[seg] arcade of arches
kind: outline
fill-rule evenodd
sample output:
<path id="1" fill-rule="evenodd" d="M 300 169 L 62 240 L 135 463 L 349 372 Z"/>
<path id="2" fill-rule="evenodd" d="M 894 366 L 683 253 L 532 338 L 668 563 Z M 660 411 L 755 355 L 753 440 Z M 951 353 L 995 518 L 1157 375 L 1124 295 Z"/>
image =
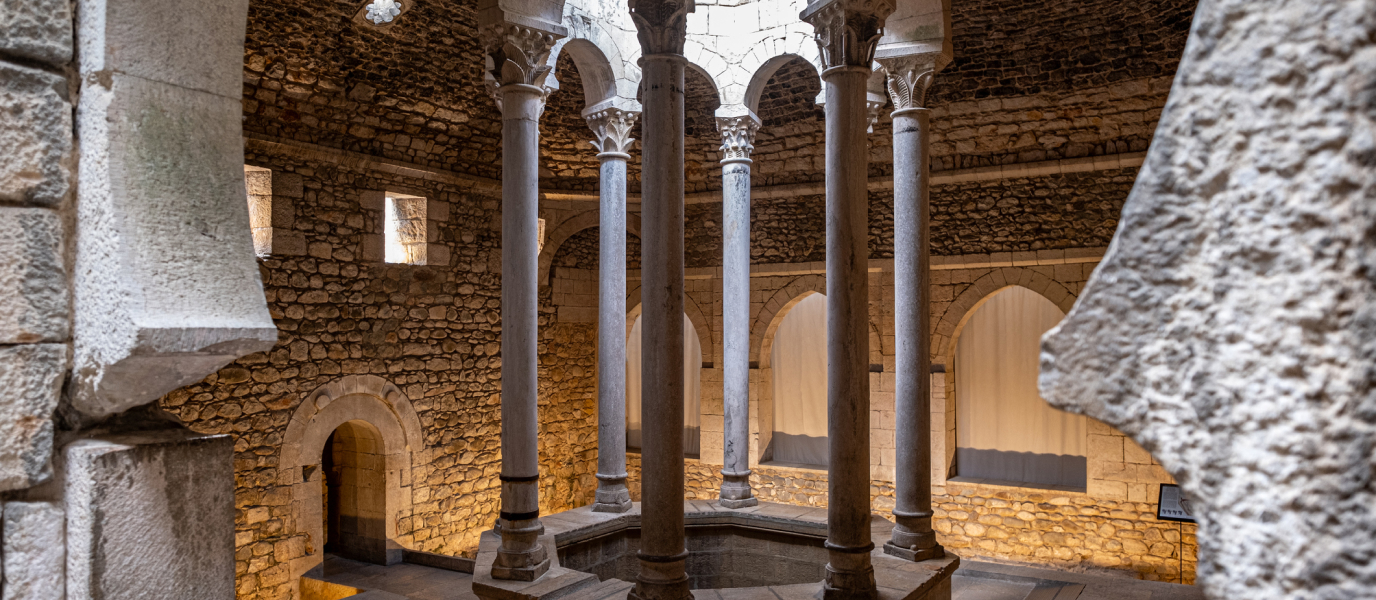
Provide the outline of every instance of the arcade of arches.
<path id="1" fill-rule="evenodd" d="M 320 19 L 344 9 L 323 3 L 311 11 L 251 1 L 243 73 L 245 164 L 268 174 L 248 190 L 264 215 L 259 258 L 268 306 L 281 335 L 273 349 L 243 357 L 202 381 L 168 394 L 159 404 L 196 431 L 232 434 L 236 441 L 237 587 L 240 598 L 274 598 L 293 584 L 302 560 L 343 545 L 350 517 L 385 544 L 372 515 L 391 517 L 397 547 L 471 557 L 500 507 L 500 376 L 511 359 L 502 353 L 501 188 L 482 184 L 502 177 L 502 117 L 482 86 L 482 53 L 471 7 L 419 2 L 384 30 Z M 1047 325 L 983 318 L 1002 297 L 1041 303 L 1003 311 L 1014 319 L 1068 311 L 1103 253 L 1163 106 L 1190 21 L 1192 2 L 1161 1 L 1149 7 L 1097 2 L 1065 3 L 1038 15 L 1007 16 L 1005 2 L 955 2 L 951 19 L 953 59 L 931 84 L 931 309 L 933 526 L 943 547 L 954 554 L 1071 568 L 1108 568 L 1146 579 L 1191 583 L 1195 553 L 1193 526 L 1155 520 L 1157 486 L 1173 480 L 1148 454 L 1116 430 L 1090 419 L 1000 433 L 1001 414 L 1055 414 L 1035 396 L 1036 341 Z M 808 58 L 783 56 L 760 90 L 749 183 L 749 457 L 753 495 L 763 502 L 826 507 L 826 265 L 823 82 Z M 567 50 L 552 60 L 558 84 L 539 119 L 539 216 L 543 221 L 538 280 L 539 510 L 549 514 L 593 503 L 598 486 L 599 292 L 602 232 L 598 149 L 589 145 L 589 65 Z M 725 82 L 689 67 L 685 87 L 684 328 L 688 333 L 687 391 L 685 494 L 688 499 L 716 499 L 722 486 L 724 419 L 723 139 L 718 123 Z M 364 374 L 383 378 L 405 393 L 420 420 L 422 442 L 410 448 L 406 512 L 368 508 L 388 472 L 366 469 L 369 427 L 342 424 L 323 463 L 330 533 L 317 540 L 282 486 L 278 455 L 287 416 L 310 390 L 340 377 Z M 895 448 L 894 212 L 891 107 L 885 107 L 869 136 L 870 495 L 877 514 L 894 507 Z M 625 163 L 627 204 L 624 295 L 629 493 L 641 500 L 639 356 L 643 229 L 641 147 L 632 144 Z M 403 233 L 419 237 L 420 260 L 391 261 L 387 226 L 395 227 L 400 198 L 422 198 Z M 1027 20 L 1113 40 L 1109 47 L 1059 45 Z M 1013 378 L 1005 386 L 962 390 L 963 370 Z M 963 337 L 978 329 L 979 343 L 1020 335 L 1020 346 L 983 349 Z M 646 137 L 635 120 L 626 138 Z"/>
<path id="2" fill-rule="evenodd" d="M 1054 409 L 1039 396 L 1040 339 L 1070 312 L 1105 257 L 1167 104 L 1195 14 L 1196 0 L 1021 2 L 1013 0 L 898 0 L 902 19 L 935 18 L 920 54 L 886 36 L 859 66 L 818 47 L 818 6 L 864 4 L 848 0 L 699 2 L 675 48 L 647 49 L 624 2 L 566 1 L 556 13 L 489 22 L 500 2 L 403 1 L 393 22 L 370 22 L 366 2 L 247 0 L 246 35 L 231 77 L 137 77 L 192 93 L 138 91 L 139 102 L 204 108 L 231 137 L 231 177 L 209 176 L 147 200 L 151 213 L 175 215 L 147 225 L 148 247 L 175 263 L 181 246 L 233 238 L 245 260 L 237 271 L 115 295 L 162 298 L 90 349 L 90 318 L 47 328 L 1 311 L 0 352 L 54 352 L 44 433 L 14 435 L 65 449 L 16 475 L 3 466 L 7 571 L 11 522 L 79 525 L 94 517 L 41 513 L 95 458 L 94 435 L 166 426 L 232 455 L 233 545 L 233 593 L 243 600 L 297 598 L 326 553 L 377 564 L 478 556 L 481 543 L 531 532 L 512 525 L 576 509 L 641 511 L 666 486 L 654 476 L 668 454 L 683 468 L 682 499 L 734 508 L 760 503 L 831 510 L 834 536 L 843 510 L 920 523 L 932 543 L 900 550 L 1193 585 L 1197 561 L 1196 525 L 1157 519 L 1161 485 L 1177 483 L 1155 457 L 1107 423 Z M 123 72 L 97 94 L 64 79 L 73 59 L 69 27 L 66 54 L 10 47 L 0 34 L 0 74 L 23 71 L 84 127 L 137 112 L 140 122 L 120 125 L 154 140 L 181 117 L 119 105 Z M 125 250 L 62 237 L 58 205 L 28 187 L 33 243 L 123 265 Z M 75 314 L 118 301 L 84 291 L 114 275 L 53 259 L 53 269 L 73 269 Z M 236 205 L 183 216 L 169 202 L 213 188 L 232 188 Z M 494 579 L 542 575 L 534 542 L 497 560 Z M 222 313 L 214 340 L 177 319 L 192 295 Z M 148 597 L 76 592 L 82 562 L 72 541 L 93 531 L 67 530 L 66 597 Z M 537 44 L 510 32 L 537 16 L 556 26 Z M 200 150 L 167 144 L 139 157 L 160 165 Z M 99 221 L 103 204 L 81 198 L 81 219 Z M 85 65 L 80 79 L 94 90 L 108 71 Z M 849 398 L 850 423 L 834 418 L 840 395 Z M 681 73 L 683 86 L 653 85 Z M 842 475 L 852 494 L 832 494 Z"/>

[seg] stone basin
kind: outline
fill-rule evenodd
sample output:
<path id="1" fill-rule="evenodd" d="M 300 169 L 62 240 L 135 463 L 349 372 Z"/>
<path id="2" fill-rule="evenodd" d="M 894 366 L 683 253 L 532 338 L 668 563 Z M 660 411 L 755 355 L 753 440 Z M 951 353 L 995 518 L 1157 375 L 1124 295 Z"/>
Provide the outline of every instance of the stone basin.
<path id="1" fill-rule="evenodd" d="M 709 501 L 685 501 L 685 536 L 689 557 L 685 567 L 696 600 L 746 600 L 746 596 L 772 600 L 813 600 L 820 597 L 827 556 L 824 544 L 827 534 L 826 509 L 762 503 L 753 507 L 729 510 Z M 532 583 L 492 579 L 491 568 L 500 541 L 491 530 L 482 535 L 472 589 L 481 598 L 492 600 L 604 600 L 623 598 L 639 572 L 640 506 L 637 502 L 630 511 L 620 514 L 596 513 L 587 507 L 541 517 L 547 531 L 541 540 L 550 551 L 552 565 L 545 575 Z M 950 579 L 960 561 L 953 556 L 916 563 L 886 555 L 879 549 L 871 554 L 881 600 L 950 600 Z M 872 536 L 878 548 L 888 539 L 893 524 L 876 515 L 872 523 Z"/>

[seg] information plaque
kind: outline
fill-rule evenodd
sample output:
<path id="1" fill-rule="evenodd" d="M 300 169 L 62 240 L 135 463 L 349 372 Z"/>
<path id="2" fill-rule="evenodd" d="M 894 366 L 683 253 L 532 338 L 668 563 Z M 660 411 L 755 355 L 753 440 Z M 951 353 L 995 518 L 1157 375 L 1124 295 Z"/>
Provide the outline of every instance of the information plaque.
<path id="1" fill-rule="evenodd" d="M 1165 520 L 1192 523 L 1196 522 L 1191 503 L 1179 486 L 1172 484 L 1161 484 L 1158 501 L 1158 520 Z"/>

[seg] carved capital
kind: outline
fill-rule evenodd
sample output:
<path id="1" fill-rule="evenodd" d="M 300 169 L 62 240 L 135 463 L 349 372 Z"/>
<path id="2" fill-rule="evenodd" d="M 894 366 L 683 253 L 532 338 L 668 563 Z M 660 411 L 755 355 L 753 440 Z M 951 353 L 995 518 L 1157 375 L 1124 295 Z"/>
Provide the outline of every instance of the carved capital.
<path id="1" fill-rule="evenodd" d="M 815 36 L 824 70 L 844 66 L 870 67 L 878 42 L 882 35 L 885 19 L 895 11 L 895 0 L 817 0 L 809 5 L 800 18 L 815 27 Z"/>
<path id="2" fill-rule="evenodd" d="M 886 103 L 882 96 L 878 96 L 871 94 L 868 98 L 866 104 L 867 113 L 868 133 L 873 134 L 875 126 Z"/>
<path id="3" fill-rule="evenodd" d="M 913 55 L 901 57 L 883 58 L 877 59 L 887 73 L 886 84 L 887 90 L 895 110 L 918 108 L 925 108 L 927 92 L 939 67 L 934 57 L 927 55 Z"/>
<path id="4" fill-rule="evenodd" d="M 486 87 L 500 108 L 502 104 L 500 87 L 513 84 L 521 84 L 542 87 L 545 91 L 541 101 L 541 113 L 545 99 L 550 90 L 544 85 L 552 69 L 546 63 L 553 44 L 561 36 L 529 26 L 507 22 L 498 22 L 482 26 L 480 36 L 487 58 L 487 66 L 484 79 Z"/>
<path id="5" fill-rule="evenodd" d="M 639 112 L 612 107 L 601 110 L 585 116 L 589 126 L 595 134 L 596 139 L 590 142 L 600 153 L 613 153 L 628 154 L 633 140 L 630 135 L 635 123 L 639 116 Z"/>
<path id="6" fill-rule="evenodd" d="M 631 15 L 636 27 L 643 55 L 668 54 L 682 55 L 686 38 L 686 15 L 695 9 L 695 0 L 629 0 Z"/>
<path id="7" fill-rule="evenodd" d="M 722 153 L 722 161 L 742 159 L 749 159 L 753 150 L 753 142 L 761 124 L 757 118 L 751 115 L 724 117 L 716 117 L 717 130 L 721 133 L 723 142 L 720 148 Z"/>

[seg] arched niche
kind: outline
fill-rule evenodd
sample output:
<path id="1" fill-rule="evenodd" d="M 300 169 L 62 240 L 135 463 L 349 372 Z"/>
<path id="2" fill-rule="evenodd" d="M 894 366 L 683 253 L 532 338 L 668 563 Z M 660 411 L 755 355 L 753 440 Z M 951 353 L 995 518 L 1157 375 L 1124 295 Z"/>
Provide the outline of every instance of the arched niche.
<path id="1" fill-rule="evenodd" d="M 412 514 L 411 475 L 413 453 L 423 449 L 423 439 L 420 421 L 408 398 L 394 385 L 382 378 L 370 375 L 345 377 L 321 386 L 308 394 L 292 416 L 284 436 L 280 467 L 281 477 L 289 480 L 291 492 L 291 512 L 299 530 L 308 536 L 306 555 L 292 563 L 292 577 L 300 577 L 323 565 L 325 545 L 322 468 L 332 435 L 342 429 L 356 436 L 367 436 L 375 440 L 383 474 L 382 521 L 377 529 L 363 532 L 373 537 L 381 536 L 369 561 L 389 565 L 401 562 L 404 545 L 397 529 L 398 519 Z"/>

